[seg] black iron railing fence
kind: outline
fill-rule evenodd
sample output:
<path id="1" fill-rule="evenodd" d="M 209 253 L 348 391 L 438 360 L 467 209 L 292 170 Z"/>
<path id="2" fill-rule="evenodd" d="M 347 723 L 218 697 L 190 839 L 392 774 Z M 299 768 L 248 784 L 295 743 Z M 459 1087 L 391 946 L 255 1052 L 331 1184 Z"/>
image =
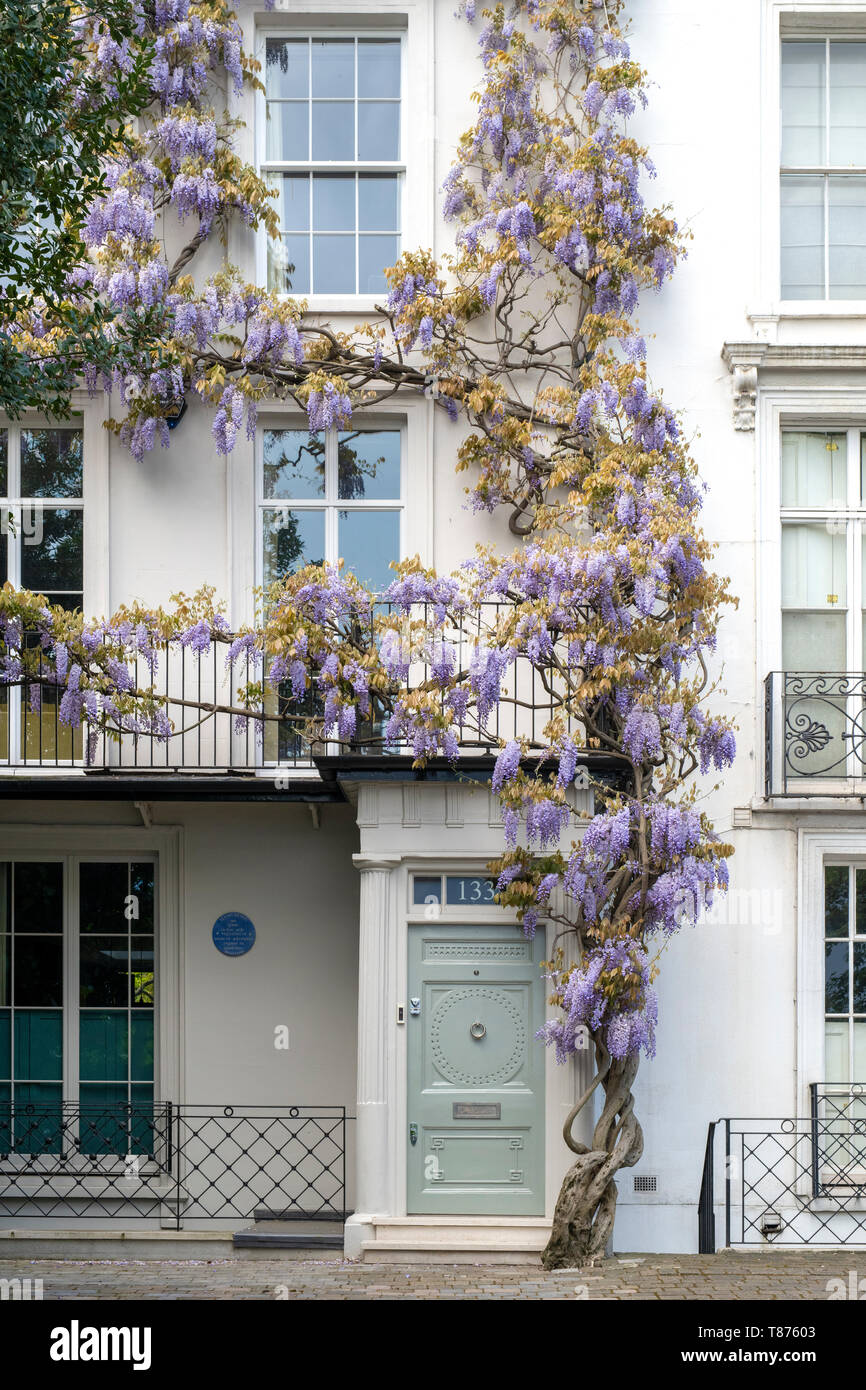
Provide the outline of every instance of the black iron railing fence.
<path id="1" fill-rule="evenodd" d="M 769 673 L 764 682 L 765 754 L 765 795 L 816 795 L 853 790 L 856 783 L 866 783 L 866 673 L 776 672 Z"/>
<path id="2" fill-rule="evenodd" d="M 724 1118 L 709 1125 L 698 1207 L 699 1251 L 707 1254 L 715 1250 L 715 1205 L 724 1206 L 725 1246 L 778 1244 L 802 1246 L 866 1245 L 866 1083 L 845 1085 L 813 1084 L 810 1088 L 810 1116 L 803 1118 Z M 718 1132 L 724 1135 L 723 1194 L 716 1183 L 715 1150 Z"/>
<path id="3" fill-rule="evenodd" d="M 164 1104 L 99 1108 L 96 1104 L 7 1105 L 0 1107 L 0 1225 L 18 1218 L 153 1219 L 165 1228 L 214 1219 L 228 1225 L 260 1219 L 303 1215 L 311 1219 L 342 1219 L 346 1208 L 346 1109 L 340 1106 L 219 1106 Z"/>
<path id="4" fill-rule="evenodd" d="M 314 755 L 330 751 L 327 744 L 310 745 L 298 732 L 316 710 L 315 694 L 299 704 L 291 700 L 288 686 L 267 690 L 263 703 L 246 719 L 238 690 L 262 679 L 262 668 L 244 655 L 227 664 L 228 643 L 220 640 L 203 655 L 177 645 L 161 648 L 154 673 L 143 658 L 136 658 L 128 668 L 136 691 L 151 691 L 173 728 L 168 739 L 129 730 L 115 737 L 84 722 L 74 730 L 60 721 L 61 692 L 38 679 L 49 674 L 49 664 L 40 658 L 32 681 L 0 688 L 0 769 L 77 767 L 94 770 L 199 771 L 229 770 L 249 773 L 275 766 L 313 769 Z M 486 754 L 497 750 L 501 740 L 522 736 L 531 747 L 545 744 L 543 731 L 576 674 L 569 673 L 566 638 L 561 639 L 547 663 L 520 658 L 503 674 L 502 699 L 484 716 L 471 707 L 456 730 L 461 747 Z M 501 620 L 515 611 L 511 603 L 493 602 L 479 605 L 426 642 L 423 635 L 429 605 L 417 605 L 406 619 L 388 604 L 379 605 L 382 613 L 394 616 L 407 667 L 405 677 L 394 684 L 393 693 L 430 683 L 446 648 L 454 671 L 466 673 L 478 647 Z M 358 729 L 357 748 L 382 751 L 381 735 L 388 712 L 382 704 L 373 708 L 370 723 Z"/>

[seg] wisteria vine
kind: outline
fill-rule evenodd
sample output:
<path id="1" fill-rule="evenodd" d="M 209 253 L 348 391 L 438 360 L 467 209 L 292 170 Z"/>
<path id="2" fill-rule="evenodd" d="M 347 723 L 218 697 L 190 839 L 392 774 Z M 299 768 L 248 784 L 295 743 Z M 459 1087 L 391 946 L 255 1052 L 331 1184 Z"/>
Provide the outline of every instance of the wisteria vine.
<path id="1" fill-rule="evenodd" d="M 463 15 L 477 25 L 481 75 L 476 120 L 462 138 L 444 189 L 444 215 L 455 231 L 451 255 L 409 250 L 388 273 L 388 302 L 348 334 L 310 320 L 302 302 L 247 285 L 229 265 L 199 284 L 190 270 L 197 250 L 232 217 L 276 231 L 266 187 L 233 151 L 234 122 L 216 117 L 215 85 L 257 81 L 232 14 L 221 0 L 160 0 L 141 24 L 140 42 L 152 45 L 154 106 L 133 153 L 117 160 L 87 222 L 74 293 L 104 298 L 118 311 L 117 358 L 110 371 L 83 361 L 86 380 L 114 391 L 126 414 L 115 426 L 137 459 L 168 438 L 166 418 L 191 390 L 213 404 L 215 448 L 227 453 L 264 398 L 293 399 L 316 431 L 345 424 L 362 409 L 435 383 L 435 406 L 463 425 L 455 462 L 468 476 L 468 506 L 503 515 L 520 544 L 508 555 L 480 549 L 452 575 L 439 576 L 415 559 L 401 564 L 387 593 L 375 598 L 338 565 L 286 574 L 262 600 L 262 619 L 233 634 L 207 590 L 166 610 L 134 608 L 95 623 L 8 589 L 0 593 L 3 680 L 25 686 L 31 703 L 47 683 L 63 688 L 60 720 L 89 730 L 172 735 L 166 705 L 130 677 L 137 657 L 153 671 L 166 644 L 204 652 L 221 642 L 230 672 L 241 658 L 258 668 L 224 707 L 239 721 L 267 722 L 278 691 L 280 714 L 307 740 L 408 749 L 418 764 L 488 741 L 499 710 L 513 704 L 515 737 L 501 747 L 491 779 L 503 805 L 506 847 L 495 867 L 499 902 L 516 910 L 528 935 L 544 920 L 558 929 L 549 982 L 557 1012 L 542 1033 L 562 1061 L 592 1043 L 597 1072 L 564 1127 L 576 1159 L 546 1259 L 552 1264 L 602 1250 L 614 1215 L 616 1170 L 637 1160 L 642 1143 L 630 1093 L 639 1053 L 653 1054 L 658 1007 L 653 987 L 660 948 L 726 884 L 728 854 L 699 805 L 700 780 L 730 766 L 736 752 L 730 722 L 711 711 L 708 669 L 727 586 L 709 570 L 710 548 L 699 528 L 701 489 L 678 416 L 647 380 L 646 345 L 635 323 L 640 294 L 663 286 L 684 248 L 670 210 L 648 207 L 642 190 L 655 171 L 629 127 L 646 102 L 645 78 L 618 26 L 623 0 L 519 0 Z M 520 737 L 519 671 L 537 672 L 552 714 L 541 735 Z M 573 1123 L 598 1086 L 606 1099 L 589 1147 L 574 1138 Z M 169 216 L 195 230 L 172 262 L 157 227 Z M 50 323 L 21 325 L 35 359 L 50 350 Z M 106 75 L 128 58 L 99 41 L 92 60 Z M 594 811 L 574 790 L 588 772 Z"/>

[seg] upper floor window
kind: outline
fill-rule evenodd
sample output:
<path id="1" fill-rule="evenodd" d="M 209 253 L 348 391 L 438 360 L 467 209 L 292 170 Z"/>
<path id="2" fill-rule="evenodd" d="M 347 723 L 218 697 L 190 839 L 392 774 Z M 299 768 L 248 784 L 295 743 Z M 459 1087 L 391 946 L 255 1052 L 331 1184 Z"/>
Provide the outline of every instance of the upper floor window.
<path id="1" fill-rule="evenodd" d="M 374 592 L 382 592 L 394 578 L 390 565 L 401 557 L 402 433 L 399 428 L 367 428 L 309 434 L 305 429 L 264 429 L 259 503 L 262 555 L 261 573 L 265 586 L 306 565 L 343 560 L 346 568 Z"/>
<path id="2" fill-rule="evenodd" d="M 784 431 L 782 437 L 782 654 L 785 671 L 840 673 L 865 670 L 866 648 L 864 644 L 866 557 L 866 434 L 854 429 L 836 432 Z"/>
<path id="3" fill-rule="evenodd" d="M 83 608 L 84 544 L 83 431 L 75 428 L 24 428 L 14 425 L 0 431 L 0 582 L 42 594 L 50 602 L 71 610 Z M 59 723 L 61 690 L 32 683 L 26 691 L 14 686 L 0 688 L 0 762 L 73 760 L 81 755 L 81 731 Z"/>
<path id="4" fill-rule="evenodd" d="M 781 297 L 796 300 L 866 299 L 866 41 L 811 39 L 783 41 L 781 65 Z"/>
<path id="5" fill-rule="evenodd" d="M 277 206 L 281 229 L 281 243 L 268 242 L 268 288 L 297 295 L 374 294 L 387 289 L 384 272 L 400 255 L 402 180 L 402 40 L 395 36 L 290 37 L 266 39 L 266 123 L 263 170 L 278 194 Z"/>
<path id="6" fill-rule="evenodd" d="M 44 594 L 50 601 L 71 609 L 83 606 L 83 465 L 82 430 L 69 428 L 22 428 L 14 426 L 0 431 L 0 507 L 3 511 L 0 532 L 0 581 Z"/>

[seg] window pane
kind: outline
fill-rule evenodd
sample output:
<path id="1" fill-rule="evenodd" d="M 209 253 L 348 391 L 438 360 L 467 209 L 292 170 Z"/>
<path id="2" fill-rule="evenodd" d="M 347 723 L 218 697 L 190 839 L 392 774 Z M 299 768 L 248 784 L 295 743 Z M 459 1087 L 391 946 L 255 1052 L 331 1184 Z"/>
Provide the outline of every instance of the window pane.
<path id="1" fill-rule="evenodd" d="M 152 938 L 138 937 L 133 943 L 131 953 L 131 1005 L 135 1008 L 139 1007 L 152 1008 L 155 1002 L 154 987 L 154 944 Z"/>
<path id="2" fill-rule="evenodd" d="M 0 1079 L 5 1080 L 11 1077 L 11 1012 L 8 1008 L 0 1011 Z"/>
<path id="3" fill-rule="evenodd" d="M 287 509 L 267 509 L 263 513 L 264 581 L 265 587 L 308 564 L 323 564 L 325 557 L 325 512 L 320 510 L 291 511 Z"/>
<path id="4" fill-rule="evenodd" d="M 354 40 L 330 39 L 326 40 L 312 40 L 312 97 L 317 98 L 327 97 L 352 98 L 355 92 L 354 63 Z"/>
<path id="5" fill-rule="evenodd" d="M 154 1013 L 142 1009 L 131 1015 L 131 1079 L 139 1081 L 151 1081 L 154 1074 Z"/>
<path id="6" fill-rule="evenodd" d="M 781 161 L 784 166 L 822 165 L 825 158 L 825 65 L 826 55 L 824 43 L 783 42 L 782 47 L 781 93 L 782 141 Z"/>
<path id="7" fill-rule="evenodd" d="M 281 498 L 304 499 L 324 496 L 325 452 L 325 439 L 322 433 L 311 435 L 305 430 L 265 430 L 263 441 L 263 488 L 265 498 Z"/>
<path id="8" fill-rule="evenodd" d="M 313 226 L 316 231 L 326 231 L 330 232 L 351 231 L 355 229 L 355 180 L 353 175 L 325 175 L 313 177 Z"/>
<path id="9" fill-rule="evenodd" d="M 825 1080 L 831 1084 L 847 1083 L 849 1079 L 848 1046 L 848 1022 L 828 1021 L 825 1025 Z"/>
<path id="10" fill-rule="evenodd" d="M 845 434 L 829 434 L 786 431 L 782 435 L 782 506 L 813 506 L 845 508 L 847 504 L 847 438 Z"/>
<path id="11" fill-rule="evenodd" d="M 135 1150 L 130 1141 L 132 1127 L 127 1109 L 129 1101 L 127 1084 L 114 1082 L 114 1084 L 82 1084 L 80 1088 L 80 1137 L 81 1151 L 85 1154 L 114 1154 L 121 1157 Z"/>
<path id="12" fill-rule="evenodd" d="M 829 178 L 829 297 L 835 299 L 866 298 L 866 179 L 842 176 Z"/>
<path id="13" fill-rule="evenodd" d="M 11 1001 L 11 963 L 12 959 L 11 942 L 11 935 L 0 935 L 0 1005 L 9 1005 Z"/>
<path id="14" fill-rule="evenodd" d="M 399 181 L 396 175 L 383 176 L 362 174 L 359 178 L 358 193 L 358 224 L 361 231 L 394 231 L 400 228 L 399 211 Z"/>
<path id="15" fill-rule="evenodd" d="M 363 430 L 340 433 L 338 437 L 338 475 L 339 499 L 346 500 L 365 498 L 375 500 L 398 500 L 400 496 L 400 431 L 371 431 Z"/>
<path id="16" fill-rule="evenodd" d="M 796 299 L 824 299 L 824 191 L 822 178 L 784 175 L 781 182 L 781 298 Z"/>
<path id="17" fill-rule="evenodd" d="M 441 877 L 423 877 L 415 876 L 413 883 L 413 905 L 424 905 L 430 903 L 441 904 Z"/>
<path id="18" fill-rule="evenodd" d="M 280 244 L 269 238 L 268 247 L 268 289 L 277 293 L 291 293 L 297 296 L 305 295 L 310 292 L 310 249 L 309 238 L 306 234 L 296 235 L 282 236 Z"/>
<path id="19" fill-rule="evenodd" d="M 829 937 L 849 937 L 849 870 L 847 865 L 826 865 L 825 870 L 825 935 Z M 859 911 L 860 881 L 858 872 L 858 880 L 857 891 Z"/>
<path id="20" fill-rule="evenodd" d="M 338 543 L 339 553 L 345 564 L 367 588 L 376 593 L 381 592 L 396 578 L 389 564 L 399 559 L 399 511 L 360 510 L 340 511 Z"/>
<path id="21" fill-rule="evenodd" d="M 16 1007 L 61 1008 L 63 1003 L 62 992 L 62 937 L 18 935 L 15 942 L 14 959 L 13 1002 Z"/>
<path id="22" fill-rule="evenodd" d="M 267 108 L 266 131 L 266 155 L 269 160 L 304 161 L 309 158 L 309 105 L 305 102 L 270 102 Z"/>
<path id="23" fill-rule="evenodd" d="M 825 947 L 825 1013 L 830 1014 L 847 1014 L 849 1010 L 849 948 L 847 942 L 826 942 Z"/>
<path id="24" fill-rule="evenodd" d="M 133 934 L 144 933 L 153 934 L 155 927 L 154 902 L 155 872 L 153 863 L 133 864 L 131 866 L 131 891 L 134 896 L 137 915 L 130 919 L 130 929 Z"/>
<path id="25" fill-rule="evenodd" d="M 15 1148 L 20 1152 L 32 1154 L 61 1153 L 63 1140 L 62 1087 L 57 1085 L 22 1084 L 14 1086 L 14 1100 L 16 1108 L 13 1139 Z"/>
<path id="26" fill-rule="evenodd" d="M 790 672 L 844 672 L 847 666 L 846 649 L 845 614 L 788 612 L 783 614 L 783 669 Z M 825 711 L 832 707 L 832 701 L 821 701 Z"/>
<path id="27" fill-rule="evenodd" d="M 830 151 L 829 164 L 834 165 L 866 165 L 866 44 L 854 42 L 830 43 Z"/>
<path id="28" fill-rule="evenodd" d="M 80 865 L 80 929 L 82 933 L 111 934 L 128 935 L 129 923 L 126 916 L 127 899 L 130 891 L 128 863 L 91 863 Z"/>
<path id="29" fill-rule="evenodd" d="M 782 583 L 782 603 L 785 608 L 824 609 L 832 610 L 845 609 L 847 598 L 846 555 L 845 535 L 829 531 L 824 524 L 792 524 L 783 525 L 782 538 L 783 572 Z"/>
<path id="30" fill-rule="evenodd" d="M 53 1081 L 62 1080 L 63 1068 L 62 1012 L 59 1008 L 52 1010 L 35 1010 L 17 1009 L 15 1015 L 15 1038 L 14 1073 L 17 1080 Z"/>
<path id="31" fill-rule="evenodd" d="M 57 497 L 78 498 L 82 496 L 82 468 L 83 448 L 81 431 L 69 429 L 22 430 L 21 439 L 21 497 Z"/>
<path id="32" fill-rule="evenodd" d="M 384 268 L 394 265 L 399 256 L 399 236 L 368 235 L 359 237 L 359 293 L 375 293 L 387 290 L 388 286 Z"/>
<path id="33" fill-rule="evenodd" d="M 866 943 L 854 942 L 853 947 L 853 979 L 852 983 L 853 995 L 852 1007 L 854 1013 L 866 1014 Z"/>
<path id="34" fill-rule="evenodd" d="M 362 98 L 396 98 L 400 96 L 400 67 L 401 45 L 399 40 L 361 39 L 358 44 L 358 95 Z"/>
<path id="35" fill-rule="evenodd" d="M 124 939 L 113 936 L 95 937 L 83 935 L 80 939 L 80 1003 L 82 1007 L 126 1007 L 128 1002 L 129 960 L 129 948 Z"/>
<path id="36" fill-rule="evenodd" d="M 81 1081 L 99 1081 L 126 1080 L 128 1071 L 128 1015 L 125 1009 L 114 1011 L 96 1011 L 85 1009 L 80 1013 L 80 1051 L 79 1072 Z"/>
<path id="37" fill-rule="evenodd" d="M 37 863 L 17 862 L 14 866 L 14 928 L 16 932 L 60 934 L 63 929 L 63 868 L 61 863 Z"/>
<path id="38" fill-rule="evenodd" d="M 21 574 L 23 587 L 39 591 L 54 590 L 81 590 L 83 577 L 83 515 L 81 510 L 58 509 L 43 509 L 36 515 L 42 524 L 31 538 L 32 544 L 21 544 Z"/>
<path id="39" fill-rule="evenodd" d="M 302 98 L 308 96 L 308 65 L 309 45 L 307 39 L 291 39 L 269 38 L 266 42 L 266 91 L 268 97 L 289 97 Z"/>
<path id="40" fill-rule="evenodd" d="M 355 156 L 355 105 L 351 102 L 327 102 L 322 101 L 312 103 L 312 159 L 317 160 L 353 160 Z"/>
<path id="41" fill-rule="evenodd" d="M 400 156 L 400 104 L 395 102 L 367 102 L 358 103 L 358 159 L 363 160 L 397 160 Z"/>
<path id="42" fill-rule="evenodd" d="M 6 496 L 8 493 L 8 432 L 5 428 L 0 430 L 0 496 Z"/>
<path id="43" fill-rule="evenodd" d="M 313 237 L 313 287 L 315 293 L 355 293 L 355 237 L 351 235 L 320 235 Z"/>
<path id="44" fill-rule="evenodd" d="M 309 175 L 298 175 L 276 174 L 272 172 L 267 177 L 268 186 L 277 191 L 277 197 L 274 205 L 279 217 L 281 227 L 289 231 L 305 231 L 309 229 Z"/>

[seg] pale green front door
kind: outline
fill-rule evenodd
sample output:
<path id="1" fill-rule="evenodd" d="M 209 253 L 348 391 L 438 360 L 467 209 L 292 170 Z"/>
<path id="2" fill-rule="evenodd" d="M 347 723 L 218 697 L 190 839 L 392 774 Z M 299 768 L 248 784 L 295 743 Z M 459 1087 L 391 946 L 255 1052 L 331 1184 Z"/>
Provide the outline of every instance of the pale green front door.
<path id="1" fill-rule="evenodd" d="M 544 1211 L 544 1047 L 534 1036 L 545 1017 L 544 981 L 539 966 L 543 953 L 543 937 L 530 941 L 514 925 L 446 926 L 434 921 L 409 928 L 408 1103 L 408 1210 L 409 1214 L 542 1215 Z"/>

